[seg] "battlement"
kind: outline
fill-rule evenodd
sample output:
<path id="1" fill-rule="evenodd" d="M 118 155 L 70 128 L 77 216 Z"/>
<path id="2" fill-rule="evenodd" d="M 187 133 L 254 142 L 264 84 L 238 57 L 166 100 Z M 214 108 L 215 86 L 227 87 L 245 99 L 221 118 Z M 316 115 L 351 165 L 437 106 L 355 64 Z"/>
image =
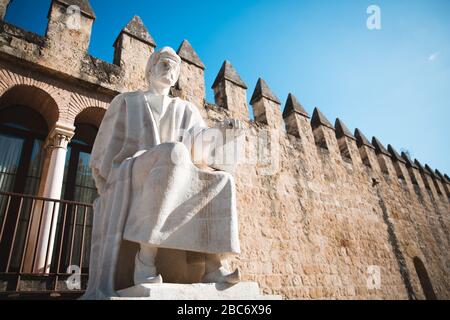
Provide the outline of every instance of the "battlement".
<path id="1" fill-rule="evenodd" d="M 238 210 L 242 215 L 243 259 L 232 262 L 244 266 L 253 279 L 258 279 L 268 293 L 281 293 L 288 297 L 310 298 L 339 297 L 371 297 L 408 298 L 412 291 L 418 292 L 419 280 L 411 275 L 413 257 L 419 256 L 431 266 L 439 296 L 449 298 L 450 284 L 447 269 L 441 263 L 448 265 L 450 179 L 448 175 L 412 159 L 405 152 L 399 153 L 392 144 L 384 145 L 376 136 L 369 140 L 358 127 L 353 133 L 339 117 L 332 123 L 317 107 L 308 111 L 293 94 L 289 93 L 285 100 L 274 92 L 262 77 L 257 79 L 249 101 L 247 97 L 248 87 L 230 61 L 224 60 L 211 87 L 214 93 L 214 102 L 206 102 L 205 65 L 188 40 L 183 40 L 177 51 L 182 60 L 179 80 L 170 93 L 194 103 L 210 125 L 227 118 L 236 118 L 245 122 L 253 135 L 264 132 L 279 139 L 269 148 L 278 148 L 279 168 L 270 175 L 264 175 L 260 165 L 244 165 L 235 172 L 238 195 Z M 2 21 L 10 0 L 0 0 L 0 97 L 3 101 L 14 98 L 24 102 L 35 99 L 11 93 L 16 86 L 35 86 L 36 100 L 48 102 L 44 107 L 52 126 L 72 127 L 80 116 L 98 125 L 110 102 L 118 93 L 146 88 L 145 71 L 147 60 L 158 45 L 141 19 L 137 15 L 121 30 L 113 44 L 114 60 L 110 63 L 94 57 L 88 53 L 92 27 L 96 17 L 88 0 L 53 0 L 49 9 L 47 33 L 43 37 Z M 386 287 L 381 291 L 368 292 L 359 274 L 372 264 L 384 266 L 388 260 L 383 276 Z M 333 292 L 323 292 L 319 290 L 333 288 Z M 424 250 L 424 241 L 430 250 Z"/>
<path id="2" fill-rule="evenodd" d="M 119 33 L 114 43 L 114 60 L 112 64 L 87 54 L 93 24 L 96 16 L 88 0 L 53 0 L 49 9 L 47 30 L 45 38 L 0 20 L 0 54 L 8 59 L 15 58 L 23 62 L 43 67 L 61 76 L 81 80 L 86 85 L 95 86 L 96 90 L 109 92 L 113 95 L 122 92 L 145 88 L 144 70 L 148 58 L 155 49 L 156 43 L 141 19 L 135 15 Z M 315 108 L 310 121 L 308 113 L 295 96 L 289 93 L 282 114 L 280 100 L 263 79 L 258 78 L 250 100 L 255 122 L 274 130 L 278 130 L 301 139 L 309 130 L 317 147 L 321 150 L 340 155 L 346 163 L 361 162 L 372 168 L 378 168 L 386 175 L 392 174 L 400 179 L 404 178 L 399 167 L 413 162 L 406 162 L 390 144 L 387 150 L 380 141 L 373 136 L 371 144 L 357 128 L 354 137 L 341 119 L 336 119 L 334 127 L 319 109 Z M 249 109 L 247 102 L 247 87 L 229 60 L 225 60 L 212 86 L 216 106 L 227 111 L 227 116 L 250 122 Z M 205 105 L 212 105 L 206 102 L 205 97 L 204 64 L 189 42 L 185 39 L 177 50 L 182 60 L 182 69 L 179 81 L 172 91 L 173 95 L 179 96 L 196 104 L 206 116 Z M 432 179 L 447 186 L 449 182 L 446 174 L 441 174 L 439 170 L 435 171 L 428 166 L 419 166 L 420 171 Z M 355 144 L 360 151 L 360 160 L 352 159 L 349 144 Z M 0 0 L 0 15 L 4 17 L 10 0 Z M 369 161 L 368 151 L 375 153 L 378 164 Z M 390 172 L 388 162 L 392 163 L 396 171 Z"/>
<path id="3" fill-rule="evenodd" d="M 88 0 L 52 0 L 48 16 L 49 20 L 46 35 L 42 37 L 2 21 L 0 25 L 1 54 L 10 56 L 51 69 L 65 76 L 72 77 L 107 91 L 120 92 L 146 88 L 145 80 L 143 76 L 147 59 L 155 49 L 156 43 L 140 18 L 136 16 L 120 31 L 114 43 L 114 62 L 109 63 L 88 54 L 87 50 L 90 40 L 92 26 L 96 17 Z M 310 122 L 309 114 L 293 95 L 289 93 L 282 114 L 280 101 L 263 79 L 259 78 L 254 89 L 250 102 L 254 116 L 254 121 L 274 129 L 286 132 L 301 139 L 304 130 L 312 130 L 316 145 L 323 150 L 328 150 L 334 146 L 338 146 L 338 151 L 346 162 L 352 162 L 350 155 L 348 144 L 358 141 L 339 118 L 333 126 L 317 107 L 314 111 Z M 216 105 L 228 111 L 229 116 L 250 122 L 249 109 L 247 102 L 247 87 L 229 60 L 225 60 L 212 86 Z M 182 59 L 182 68 L 180 79 L 172 93 L 199 105 L 204 116 L 205 98 L 204 64 L 189 42 L 185 39 L 180 45 L 178 53 Z M 400 164 L 405 164 L 391 145 L 389 151 L 374 137 L 371 145 L 364 136 L 364 141 L 357 143 L 358 148 L 363 149 L 360 153 L 362 162 L 370 165 L 367 161 L 367 151 L 374 147 L 381 171 L 386 174 L 390 174 L 385 161 L 393 161 L 396 167 Z M 433 179 L 448 185 L 448 181 L 443 174 L 438 175 L 431 169 L 422 171 Z M 5 14 L 9 1 L 1 0 L 0 13 Z M 399 178 L 403 177 L 396 168 L 396 174 Z"/>

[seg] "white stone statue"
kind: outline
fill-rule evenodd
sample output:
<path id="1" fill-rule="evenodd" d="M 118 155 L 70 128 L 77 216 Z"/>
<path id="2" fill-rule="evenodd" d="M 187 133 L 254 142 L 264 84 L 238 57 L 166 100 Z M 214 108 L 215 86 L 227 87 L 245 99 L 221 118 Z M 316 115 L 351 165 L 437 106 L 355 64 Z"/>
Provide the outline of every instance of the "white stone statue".
<path id="1" fill-rule="evenodd" d="M 117 291 L 123 287 L 149 283 L 163 283 L 155 265 L 155 257 L 159 248 L 166 248 L 205 253 L 205 272 L 201 282 L 213 283 L 238 283 L 240 278 L 239 269 L 229 273 L 222 264 L 222 259 L 228 255 L 240 253 L 236 205 L 235 184 L 231 174 L 212 170 L 205 167 L 213 142 L 202 138 L 203 134 L 213 129 L 207 127 L 196 106 L 179 98 L 173 98 L 168 95 L 170 88 L 178 81 L 181 60 L 172 48 L 165 47 L 151 55 L 147 67 L 146 76 L 149 83 L 149 90 L 121 94 L 114 98 L 106 112 L 93 147 L 90 164 L 100 197 L 94 201 L 94 215 L 88 287 L 83 299 L 101 299 L 117 296 Z M 243 123 L 235 119 L 219 124 L 220 129 L 226 126 L 237 131 L 243 128 Z M 130 243 L 135 244 L 133 252 L 130 248 Z"/>

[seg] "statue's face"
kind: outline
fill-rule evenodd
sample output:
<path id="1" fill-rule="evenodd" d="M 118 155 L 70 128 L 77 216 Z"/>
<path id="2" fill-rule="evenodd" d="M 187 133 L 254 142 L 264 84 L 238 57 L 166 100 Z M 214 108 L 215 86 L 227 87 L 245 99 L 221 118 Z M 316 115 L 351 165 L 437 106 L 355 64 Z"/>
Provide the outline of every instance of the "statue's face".
<path id="1" fill-rule="evenodd" d="M 164 56 L 159 58 L 156 64 L 151 68 L 150 77 L 150 81 L 151 85 L 159 86 L 164 88 L 173 86 L 177 82 L 179 75 L 180 71 L 180 67 L 178 62 L 174 60 Z"/>

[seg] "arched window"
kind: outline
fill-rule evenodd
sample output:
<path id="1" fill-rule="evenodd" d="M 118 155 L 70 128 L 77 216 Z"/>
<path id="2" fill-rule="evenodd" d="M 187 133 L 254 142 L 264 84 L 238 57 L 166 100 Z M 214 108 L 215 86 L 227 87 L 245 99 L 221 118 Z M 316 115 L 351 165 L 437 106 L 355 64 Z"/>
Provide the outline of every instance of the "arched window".
<path id="1" fill-rule="evenodd" d="M 20 105 L 13 105 L 0 109 L 0 191 L 36 195 L 38 191 L 41 178 L 44 155 L 42 145 L 48 133 L 47 122 L 38 112 L 31 108 Z M 4 256 L 12 245 L 14 249 L 11 262 L 12 269 L 18 267 L 20 255 L 24 246 L 26 230 L 30 219 L 31 207 L 31 201 L 23 201 L 21 206 L 17 198 L 9 202 L 7 196 L 0 196 L 0 226 L 4 225 L 3 235 L 0 245 L 0 260 L 5 261 Z M 16 221 L 18 221 L 15 241 L 12 243 L 14 229 L 16 228 Z"/>
<path id="2" fill-rule="evenodd" d="M 67 152 L 62 194 L 63 199 L 86 203 L 92 203 L 98 195 L 97 192 L 89 165 L 90 156 L 97 132 L 97 128 L 90 124 L 79 123 L 75 125 L 76 129 L 75 134 L 70 143 Z"/>
<path id="3" fill-rule="evenodd" d="M 43 157 L 42 144 L 48 132 L 48 128 L 46 122 L 38 112 L 26 106 L 12 106 L 0 110 L 0 190 L 3 191 L 30 194 L 34 195 L 38 190 L 41 173 Z"/>
<path id="4" fill-rule="evenodd" d="M 417 275 L 418 275 L 421 286 L 425 296 L 427 300 L 437 300 L 437 298 L 433 288 L 429 277 L 426 269 L 422 261 L 418 257 L 414 257 L 413 261 Z"/>

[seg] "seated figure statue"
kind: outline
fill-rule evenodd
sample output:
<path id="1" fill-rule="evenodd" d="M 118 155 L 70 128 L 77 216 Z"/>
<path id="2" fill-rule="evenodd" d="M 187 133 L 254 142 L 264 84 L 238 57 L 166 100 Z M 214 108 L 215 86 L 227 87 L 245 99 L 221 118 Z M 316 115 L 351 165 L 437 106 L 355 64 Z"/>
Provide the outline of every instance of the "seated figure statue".
<path id="1" fill-rule="evenodd" d="M 117 296 L 118 284 L 124 276 L 133 279 L 134 285 L 163 282 L 162 276 L 156 271 L 155 258 L 159 248 L 166 248 L 205 253 L 205 273 L 202 278 L 202 282 L 238 283 L 240 279 L 239 269 L 229 272 L 222 264 L 222 259 L 228 255 L 240 253 L 236 204 L 235 185 L 232 175 L 226 172 L 213 170 L 207 166 L 213 142 L 203 138 L 208 131 L 216 129 L 207 127 L 197 107 L 189 102 L 169 96 L 169 90 L 178 81 L 181 60 L 172 48 L 165 47 L 150 56 L 146 71 L 146 78 L 149 83 L 149 90 L 119 94 L 114 98 L 105 114 L 93 147 L 90 164 L 99 196 L 94 203 L 94 215 L 90 259 L 90 271 L 87 290 L 83 299 L 99 299 Z M 243 123 L 237 120 L 227 120 L 218 124 L 217 128 L 225 128 L 238 131 L 243 128 Z M 129 259 L 122 258 L 131 255 L 123 242 L 132 242 L 136 248 Z M 127 274 L 122 270 L 133 270 L 133 275 Z"/>

